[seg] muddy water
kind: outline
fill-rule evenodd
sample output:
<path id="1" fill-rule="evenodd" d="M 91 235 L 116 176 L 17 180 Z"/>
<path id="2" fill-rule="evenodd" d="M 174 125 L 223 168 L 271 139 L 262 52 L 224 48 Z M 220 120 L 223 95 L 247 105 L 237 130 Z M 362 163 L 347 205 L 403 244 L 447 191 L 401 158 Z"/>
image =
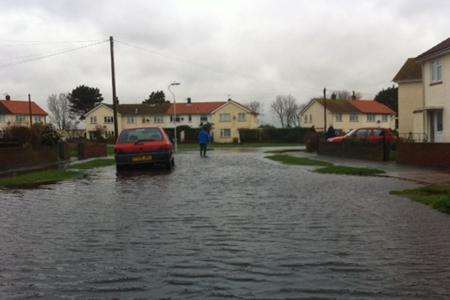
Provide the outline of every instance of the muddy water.
<path id="1" fill-rule="evenodd" d="M 232 297 L 245 299 L 330 298 L 450 298 L 450 218 L 419 204 L 387 194 L 389 190 L 413 187 L 411 183 L 383 178 L 366 178 L 324 175 L 312 173 L 307 168 L 282 166 L 263 159 L 261 153 L 247 152 L 213 151 L 208 159 L 201 160 L 196 153 L 178 154 L 176 171 L 169 173 L 140 171 L 117 176 L 113 167 L 98 169 L 87 179 L 53 185 L 43 189 L 0 193 L 0 298 L 149 298 L 196 299 Z"/>

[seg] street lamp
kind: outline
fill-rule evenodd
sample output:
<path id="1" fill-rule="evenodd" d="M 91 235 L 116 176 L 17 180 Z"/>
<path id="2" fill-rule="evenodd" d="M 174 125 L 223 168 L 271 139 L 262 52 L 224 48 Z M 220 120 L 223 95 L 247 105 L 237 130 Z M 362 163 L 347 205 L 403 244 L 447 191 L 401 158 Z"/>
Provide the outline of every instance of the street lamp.
<path id="1" fill-rule="evenodd" d="M 172 82 L 168 87 L 168 91 L 172 94 L 174 105 L 173 113 L 174 131 L 174 151 L 177 152 L 177 132 L 176 115 L 176 100 L 175 95 L 171 89 L 172 86 L 177 86 L 181 84 L 178 82 Z"/>

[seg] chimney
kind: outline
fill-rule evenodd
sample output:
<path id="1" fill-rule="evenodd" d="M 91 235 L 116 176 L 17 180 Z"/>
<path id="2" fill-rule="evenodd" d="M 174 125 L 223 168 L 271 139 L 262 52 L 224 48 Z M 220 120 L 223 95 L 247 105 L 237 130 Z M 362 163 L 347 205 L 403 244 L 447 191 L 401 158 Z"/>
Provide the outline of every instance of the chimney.
<path id="1" fill-rule="evenodd" d="M 7 94 L 5 97 L 6 102 L 7 101 L 10 101 L 11 99 L 10 95 Z"/>
<path id="2" fill-rule="evenodd" d="M 352 91 L 352 98 L 351 96 L 352 100 L 356 100 L 356 96 L 355 91 Z"/>
<path id="3" fill-rule="evenodd" d="M 187 100 L 187 104 L 191 104 L 192 102 L 191 98 L 189 97 L 185 100 Z"/>

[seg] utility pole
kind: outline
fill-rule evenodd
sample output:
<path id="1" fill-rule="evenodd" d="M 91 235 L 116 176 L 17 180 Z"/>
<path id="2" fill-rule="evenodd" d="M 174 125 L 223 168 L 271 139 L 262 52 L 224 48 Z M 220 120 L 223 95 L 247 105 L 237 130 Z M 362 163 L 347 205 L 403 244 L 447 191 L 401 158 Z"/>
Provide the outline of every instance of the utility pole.
<path id="1" fill-rule="evenodd" d="M 110 47 L 111 65 L 111 71 L 112 87 L 113 107 L 114 135 L 116 141 L 118 137 L 118 128 L 117 111 L 118 101 L 116 93 L 115 71 L 114 52 L 114 43 L 113 38 L 111 35 L 109 39 L 110 43 Z"/>
<path id="2" fill-rule="evenodd" d="M 32 127 L 33 120 L 32 122 L 32 109 L 31 96 L 32 95 L 28 94 L 28 104 L 29 112 L 30 128 Z"/>
<path id="3" fill-rule="evenodd" d="M 324 106 L 323 104 L 324 108 L 324 132 L 326 132 L 327 128 L 327 105 L 326 92 L 326 88 L 324 88 L 323 90 L 324 102 Z"/>

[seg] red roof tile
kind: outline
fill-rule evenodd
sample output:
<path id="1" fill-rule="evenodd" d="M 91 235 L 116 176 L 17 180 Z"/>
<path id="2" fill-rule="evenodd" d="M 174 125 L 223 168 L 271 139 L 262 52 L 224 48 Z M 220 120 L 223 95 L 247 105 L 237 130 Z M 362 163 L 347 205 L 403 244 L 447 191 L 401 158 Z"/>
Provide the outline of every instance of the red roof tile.
<path id="1" fill-rule="evenodd" d="M 395 115 L 395 112 L 388 107 L 383 104 L 373 100 L 350 100 L 350 103 L 355 107 L 361 112 L 367 114 L 384 114 Z"/>
<path id="2" fill-rule="evenodd" d="M 193 103 L 177 103 L 176 106 L 176 114 L 179 115 L 183 114 L 184 115 L 206 115 L 213 111 L 214 110 L 225 104 L 227 102 L 197 102 Z M 174 104 L 171 104 L 169 108 L 165 113 L 169 115 L 173 114 L 174 110 Z"/>
<path id="3" fill-rule="evenodd" d="M 29 105 L 28 101 L 16 100 L 0 100 L 0 105 L 8 112 L 6 113 L 17 115 L 28 115 L 29 113 Z M 33 115 L 37 115 L 46 116 L 47 114 L 45 111 L 34 102 L 32 100 L 31 105 L 32 116 Z"/>

